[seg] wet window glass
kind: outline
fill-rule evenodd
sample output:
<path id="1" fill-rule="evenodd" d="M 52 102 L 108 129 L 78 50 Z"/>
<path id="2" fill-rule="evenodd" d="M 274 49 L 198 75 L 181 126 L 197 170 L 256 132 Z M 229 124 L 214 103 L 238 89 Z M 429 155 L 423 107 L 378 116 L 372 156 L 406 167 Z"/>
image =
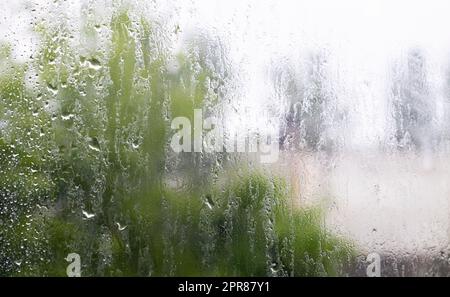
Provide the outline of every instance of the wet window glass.
<path id="1" fill-rule="evenodd" d="M 450 158 L 450 38 L 445 33 L 450 5 L 445 0 L 419 1 L 304 1 L 158 1 L 22 0 L 0 2 L 0 276 L 447 276 L 450 272 L 448 251 L 450 210 L 447 162 Z"/>

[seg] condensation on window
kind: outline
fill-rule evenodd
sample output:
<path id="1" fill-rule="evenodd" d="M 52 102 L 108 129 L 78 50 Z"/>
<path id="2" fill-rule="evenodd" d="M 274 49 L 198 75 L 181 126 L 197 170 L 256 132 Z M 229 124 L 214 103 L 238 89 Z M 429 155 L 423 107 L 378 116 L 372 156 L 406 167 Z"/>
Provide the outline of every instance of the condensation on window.
<path id="1" fill-rule="evenodd" d="M 450 96 L 450 38 L 441 32 L 448 27 L 448 4 L 445 0 L 360 3 L 356 0 L 284 1 L 130 1 L 49 1 L 25 0 L 0 3 L 0 200 L 0 276 L 445 276 L 449 275 L 449 173 L 445 165 L 450 156 Z"/>

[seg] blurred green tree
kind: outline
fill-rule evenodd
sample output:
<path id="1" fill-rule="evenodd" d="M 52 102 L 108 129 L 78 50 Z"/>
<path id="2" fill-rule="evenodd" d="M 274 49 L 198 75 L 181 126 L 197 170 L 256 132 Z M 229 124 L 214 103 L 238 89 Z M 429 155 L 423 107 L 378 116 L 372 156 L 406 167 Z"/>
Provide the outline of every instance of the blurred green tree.
<path id="1" fill-rule="evenodd" d="M 1 48 L 2 74 L 0 78 L 0 116 L 1 200 L 0 275 L 66 275 L 66 255 L 73 252 L 81 254 L 82 275 L 120 276 L 125 275 L 326 275 L 339 273 L 339 265 L 351 258 L 352 250 L 349 245 L 327 233 L 315 210 L 294 210 L 288 203 L 290 194 L 284 182 L 262 171 L 220 168 L 225 173 L 216 184 L 202 170 L 210 160 L 199 153 L 179 156 L 181 172 L 188 187 L 174 187 L 170 182 L 176 170 L 168 171 L 168 159 L 173 158 L 168 148 L 171 117 L 182 116 L 192 119 L 196 107 L 204 110 L 220 101 L 217 87 L 223 83 L 205 56 L 184 54 L 173 57 L 155 33 L 154 25 L 143 18 L 132 18 L 128 10 L 115 11 L 111 19 L 109 48 L 82 54 L 69 41 L 70 33 L 62 26 L 37 27 L 41 37 L 40 50 L 33 61 L 25 65 L 13 63 L 8 46 Z M 170 70 L 169 64 L 175 60 L 178 66 Z M 32 87 L 27 85 L 37 78 Z"/>

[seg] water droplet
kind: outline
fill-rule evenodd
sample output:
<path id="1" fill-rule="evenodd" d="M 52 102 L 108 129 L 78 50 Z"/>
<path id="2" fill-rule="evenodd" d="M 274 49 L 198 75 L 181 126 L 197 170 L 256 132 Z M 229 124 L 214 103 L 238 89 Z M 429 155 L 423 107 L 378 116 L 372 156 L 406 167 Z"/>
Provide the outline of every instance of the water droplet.
<path id="1" fill-rule="evenodd" d="M 98 138 L 92 137 L 94 138 L 88 138 L 90 139 L 89 141 L 89 145 L 88 143 L 89 148 L 97 152 L 100 152 L 100 145 L 97 139 Z"/>
<path id="2" fill-rule="evenodd" d="M 93 58 L 86 60 L 82 59 L 82 62 L 84 66 L 88 67 L 88 68 L 96 71 L 100 69 L 102 67 L 100 62 L 99 60 L 95 58 Z"/>
<path id="3" fill-rule="evenodd" d="M 122 226 L 118 221 L 116 224 L 118 228 L 119 231 L 122 231 L 126 229 L 128 227 L 126 225 Z"/>
<path id="4" fill-rule="evenodd" d="M 205 203 L 209 209 L 213 209 L 214 205 L 214 201 L 212 199 L 211 195 L 207 194 L 209 195 L 206 195 L 206 199 Z"/>
<path id="5" fill-rule="evenodd" d="M 134 149 L 138 149 L 139 147 L 139 142 L 137 141 L 133 141 L 132 144 L 132 148 Z"/>
<path id="6" fill-rule="evenodd" d="M 48 85 L 47 83 L 47 88 L 50 92 L 51 94 L 55 95 L 58 93 L 58 89 L 57 86 L 52 85 L 54 84 L 49 83 Z"/>
<path id="7" fill-rule="evenodd" d="M 90 219 L 96 216 L 94 215 L 96 214 L 90 213 L 86 212 L 88 211 L 83 210 L 82 213 L 85 219 Z"/>
<path id="8" fill-rule="evenodd" d="M 73 119 L 75 116 L 74 114 L 68 114 L 66 115 L 61 115 L 61 119 L 65 121 Z"/>

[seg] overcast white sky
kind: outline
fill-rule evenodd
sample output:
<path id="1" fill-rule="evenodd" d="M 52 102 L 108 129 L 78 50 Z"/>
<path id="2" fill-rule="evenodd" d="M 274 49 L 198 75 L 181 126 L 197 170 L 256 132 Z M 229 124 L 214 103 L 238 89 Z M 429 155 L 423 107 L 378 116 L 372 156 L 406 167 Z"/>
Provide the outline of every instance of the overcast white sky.
<path id="1" fill-rule="evenodd" d="M 382 137 L 386 127 L 386 88 L 387 72 L 393 60 L 399 59 L 410 47 L 421 47 L 427 55 L 430 77 L 436 90 L 441 89 L 443 74 L 447 70 L 450 53 L 450 34 L 446 33 L 450 25 L 450 0 L 367 0 L 314 0 L 306 1 L 284 0 L 226 0 L 177 0 L 171 1 L 161 0 L 152 2 L 133 1 L 139 8 L 143 2 L 146 7 L 141 10 L 166 16 L 169 23 L 179 24 L 183 33 L 208 32 L 220 37 L 228 47 L 230 58 L 239 70 L 241 82 L 244 87 L 240 90 L 240 110 L 251 110 L 245 117 L 250 125 L 261 126 L 266 119 L 260 115 L 266 110 L 280 108 L 279 102 L 274 102 L 270 83 L 266 74 L 270 65 L 282 60 L 292 64 L 300 64 L 304 51 L 326 49 L 330 56 L 329 67 L 335 81 L 340 87 L 339 101 L 353 107 L 350 143 L 357 145 L 370 144 Z M 108 0 L 94 1 L 73 0 L 59 1 L 20 0 L 20 1 L 0 1 L 0 39 L 6 39 L 14 45 L 16 56 L 27 59 L 33 51 L 36 40 L 31 33 L 31 10 L 36 9 L 42 15 L 60 5 L 73 23 L 80 20 L 82 3 L 95 2 L 102 9 L 102 4 L 112 2 Z M 434 100 L 442 101 L 438 91 Z"/>

